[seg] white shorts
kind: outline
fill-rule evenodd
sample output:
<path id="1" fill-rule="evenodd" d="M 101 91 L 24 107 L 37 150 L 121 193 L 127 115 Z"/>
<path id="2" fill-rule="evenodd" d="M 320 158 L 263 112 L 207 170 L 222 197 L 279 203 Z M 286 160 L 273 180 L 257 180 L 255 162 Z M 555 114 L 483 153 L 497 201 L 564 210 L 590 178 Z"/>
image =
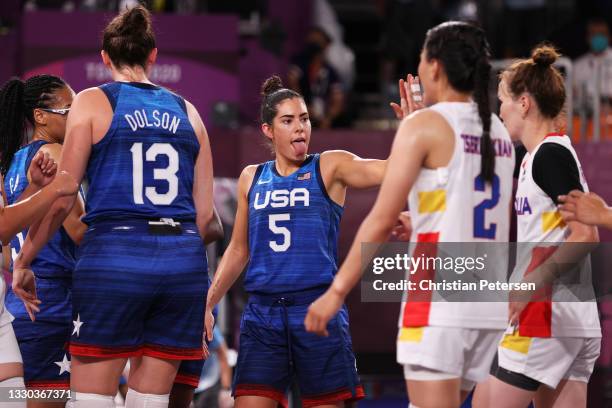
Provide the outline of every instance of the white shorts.
<path id="1" fill-rule="evenodd" d="M 7 323 L 0 326 L 0 364 L 11 363 L 22 363 L 22 360 L 18 344 L 11 323 Z M 3 313 L 7 313 L 6 311 Z"/>
<path id="2" fill-rule="evenodd" d="M 588 383 L 594 367 L 595 362 L 600 354 L 601 338 L 572 338 L 568 337 L 552 338 L 524 337 L 519 335 L 518 331 L 504 334 L 498 348 L 498 365 L 507 370 L 524 375 L 552 388 L 556 388 L 560 381 L 564 379 Z"/>
<path id="3" fill-rule="evenodd" d="M 401 328 L 398 336 L 397 347 L 397 361 L 404 366 L 405 380 L 443 380 L 457 378 L 462 379 L 461 390 L 470 390 L 479 382 L 485 380 L 488 376 L 503 330 L 475 329 L 425 326 L 412 328 Z"/>
<path id="4" fill-rule="evenodd" d="M 13 317 L 4 306 L 6 285 L 0 269 L 0 351 L 0 364 L 9 363 L 16 363 L 14 362 L 22 363 L 22 359 L 16 338 L 11 323 L 14 319 Z"/>

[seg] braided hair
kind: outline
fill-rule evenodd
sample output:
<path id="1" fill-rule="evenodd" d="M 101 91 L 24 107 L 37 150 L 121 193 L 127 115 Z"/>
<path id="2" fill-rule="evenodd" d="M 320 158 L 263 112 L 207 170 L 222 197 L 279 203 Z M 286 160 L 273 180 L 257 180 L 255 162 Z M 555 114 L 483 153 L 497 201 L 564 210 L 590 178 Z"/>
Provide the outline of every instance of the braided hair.
<path id="1" fill-rule="evenodd" d="M 34 108 L 49 108 L 55 99 L 54 92 L 68 85 L 60 78 L 50 75 L 37 75 L 23 81 L 18 78 L 13 78 L 6 82 L 0 90 L 0 174 L 5 175 L 9 168 L 14 155 L 24 142 L 28 122 L 35 127 L 34 114 Z"/>
<path id="2" fill-rule="evenodd" d="M 491 68 L 489 60 L 491 54 L 489 45 L 483 30 L 475 25 L 463 22 L 447 22 L 430 29 L 427 33 L 424 46 L 427 59 L 437 59 L 444 68 L 450 84 L 453 88 L 461 92 L 472 92 L 474 100 L 477 104 L 483 130 L 480 149 L 481 155 L 481 170 L 480 177 L 486 182 L 491 182 L 494 176 L 495 154 L 490 135 L 491 121 L 491 113 L 488 90 Z"/>

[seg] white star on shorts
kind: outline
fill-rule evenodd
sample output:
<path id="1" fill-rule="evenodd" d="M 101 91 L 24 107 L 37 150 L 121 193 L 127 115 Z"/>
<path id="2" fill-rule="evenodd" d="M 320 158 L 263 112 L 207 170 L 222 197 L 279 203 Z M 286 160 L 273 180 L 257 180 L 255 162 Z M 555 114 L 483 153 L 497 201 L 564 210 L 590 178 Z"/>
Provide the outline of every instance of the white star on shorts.
<path id="1" fill-rule="evenodd" d="M 71 364 L 70 359 L 69 361 L 66 354 L 65 354 L 62 361 L 54 362 L 54 363 L 60 367 L 60 371 L 58 375 L 62 375 L 65 371 L 66 372 L 70 373 L 71 369 L 70 364 Z"/>
<path id="2" fill-rule="evenodd" d="M 81 326 L 85 323 L 80 321 L 80 314 L 77 315 L 77 320 L 75 321 L 73 321 L 74 327 L 72 334 L 73 336 L 75 333 L 78 338 L 79 336 Z"/>

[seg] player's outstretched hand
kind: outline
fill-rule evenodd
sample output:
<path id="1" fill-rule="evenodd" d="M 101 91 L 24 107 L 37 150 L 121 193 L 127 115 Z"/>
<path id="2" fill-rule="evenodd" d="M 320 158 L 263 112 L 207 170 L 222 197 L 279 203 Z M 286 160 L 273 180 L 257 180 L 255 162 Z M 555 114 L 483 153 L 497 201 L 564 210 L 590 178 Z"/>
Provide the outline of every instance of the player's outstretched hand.
<path id="1" fill-rule="evenodd" d="M 42 302 L 37 298 L 35 276 L 33 272 L 30 268 L 21 268 L 15 267 L 13 273 L 12 290 L 23 302 L 31 320 L 35 322 L 35 314 L 40 311 L 39 306 Z"/>
<path id="2" fill-rule="evenodd" d="M 57 171 L 57 163 L 50 157 L 48 153 L 43 153 L 42 151 L 38 151 L 32 160 L 33 165 L 31 168 L 31 172 L 30 172 L 32 184 L 39 189 L 43 188 L 53 180 Z"/>
<path id="3" fill-rule="evenodd" d="M 409 211 L 402 211 L 398 217 L 398 220 L 396 225 L 392 231 L 392 236 L 396 239 L 400 241 L 409 241 L 411 236 L 412 231 L 412 227 L 410 213 Z"/>
<path id="4" fill-rule="evenodd" d="M 396 117 L 400 120 L 417 110 L 424 108 L 422 92 L 418 76 L 413 76 L 412 74 L 408 74 L 406 80 L 400 79 L 398 83 L 400 98 L 400 105 L 394 102 L 390 103 L 391 108 L 394 110 Z"/>
<path id="5" fill-rule="evenodd" d="M 562 195 L 558 197 L 560 203 L 559 208 L 565 222 L 576 221 L 590 225 L 603 225 L 607 212 L 610 211 L 605 202 L 599 195 L 591 192 L 585 193 L 578 190 L 573 190 L 567 195 Z"/>
<path id="6" fill-rule="evenodd" d="M 307 315 L 304 322 L 306 330 L 314 333 L 318 335 L 327 337 L 329 334 L 327 330 L 327 324 L 337 313 L 341 307 L 345 299 L 330 288 L 314 302 L 309 306 Z"/>

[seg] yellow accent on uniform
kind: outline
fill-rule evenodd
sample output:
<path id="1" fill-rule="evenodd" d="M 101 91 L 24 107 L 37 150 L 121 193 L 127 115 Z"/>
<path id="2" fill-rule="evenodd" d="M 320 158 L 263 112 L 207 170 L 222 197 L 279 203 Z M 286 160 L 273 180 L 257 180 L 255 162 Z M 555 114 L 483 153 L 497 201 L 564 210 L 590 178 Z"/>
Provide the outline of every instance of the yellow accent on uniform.
<path id="1" fill-rule="evenodd" d="M 399 341 L 416 342 L 416 343 L 421 342 L 423 335 L 424 331 L 424 327 L 411 327 L 407 328 L 405 327 L 400 329 Z"/>
<path id="2" fill-rule="evenodd" d="M 446 191 L 441 189 L 430 191 L 418 192 L 418 201 L 419 199 L 418 212 L 421 213 L 429 213 L 442 211 L 446 210 Z"/>
<path id="3" fill-rule="evenodd" d="M 501 343 L 501 347 L 515 351 L 524 354 L 528 354 L 529 349 L 532 341 L 532 337 L 524 337 L 519 335 L 518 330 L 517 330 L 512 334 L 505 334 L 503 339 Z"/>
<path id="4" fill-rule="evenodd" d="M 552 211 L 548 212 L 544 212 L 542 215 L 542 232 L 547 232 L 552 230 L 556 228 L 562 228 L 566 225 L 563 220 L 559 212 L 557 211 Z"/>

